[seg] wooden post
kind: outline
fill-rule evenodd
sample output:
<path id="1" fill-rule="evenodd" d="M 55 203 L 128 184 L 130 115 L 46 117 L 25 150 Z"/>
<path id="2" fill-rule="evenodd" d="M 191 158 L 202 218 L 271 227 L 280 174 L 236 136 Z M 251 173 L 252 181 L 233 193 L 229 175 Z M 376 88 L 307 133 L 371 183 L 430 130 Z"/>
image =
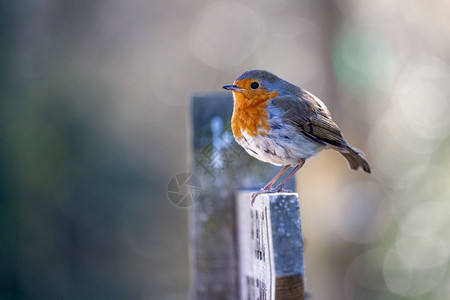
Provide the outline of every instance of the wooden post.
<path id="1" fill-rule="evenodd" d="M 298 197 L 296 193 L 263 194 L 257 197 L 253 208 L 248 203 L 252 192 L 243 191 L 238 193 L 237 200 L 237 219 L 240 271 L 240 299 L 274 299 L 278 300 L 303 299 L 304 289 L 304 281 L 303 246 Z"/>
<path id="2" fill-rule="evenodd" d="M 195 204 L 190 208 L 189 221 L 190 256 L 191 266 L 191 283 L 190 298 L 198 300 L 223 299 L 238 299 L 237 266 L 234 209 L 233 196 L 233 191 L 230 187 L 234 183 L 233 176 L 233 168 L 227 168 L 227 164 L 230 164 L 239 157 L 241 149 L 237 147 L 233 148 L 231 137 L 226 129 L 226 125 L 229 121 L 232 113 L 233 100 L 230 94 L 214 94 L 194 95 L 191 105 L 192 115 L 192 152 L 191 173 L 200 181 L 201 193 Z"/>
<path id="3" fill-rule="evenodd" d="M 256 190 L 263 186 L 279 171 L 279 167 L 260 162 L 250 156 L 235 142 L 230 129 L 233 101 L 229 93 L 196 94 L 191 101 L 191 111 L 192 115 L 191 128 L 192 157 L 190 173 L 194 180 L 191 182 L 200 182 L 200 187 L 195 187 L 195 196 L 192 197 L 193 203 L 189 210 L 189 231 L 191 274 L 190 298 L 199 300 L 230 299 L 239 299 L 240 291 L 239 275 L 240 265 L 238 254 L 236 207 L 235 197 L 237 189 L 242 188 L 252 190 Z M 286 187 L 292 190 L 296 189 L 293 179 Z M 250 198 L 241 203 L 250 207 Z"/>

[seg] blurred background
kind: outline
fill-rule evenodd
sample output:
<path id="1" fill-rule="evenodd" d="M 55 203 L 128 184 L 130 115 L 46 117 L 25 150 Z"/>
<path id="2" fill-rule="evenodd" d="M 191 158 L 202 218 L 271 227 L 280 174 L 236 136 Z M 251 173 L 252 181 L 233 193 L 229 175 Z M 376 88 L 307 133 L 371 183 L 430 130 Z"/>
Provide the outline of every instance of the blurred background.
<path id="1" fill-rule="evenodd" d="M 175 174 L 188 171 L 188 145 L 189 97 L 194 92 L 218 91 L 246 69 L 266 69 L 309 90 L 325 102 L 350 143 L 364 150 L 372 166 L 373 175 L 349 171 L 342 156 L 332 151 L 325 151 L 309 161 L 297 176 L 305 241 L 306 290 L 315 299 L 450 299 L 450 139 L 450 1 L 373 1 L 339 0 L 223 1 L 139 0 L 84 1 L 20 1 L 2 1 L 0 5 L 0 125 L 0 299 L 187 299 L 189 284 L 187 222 L 187 209 L 177 208 L 169 202 L 166 194 L 169 181 Z"/>

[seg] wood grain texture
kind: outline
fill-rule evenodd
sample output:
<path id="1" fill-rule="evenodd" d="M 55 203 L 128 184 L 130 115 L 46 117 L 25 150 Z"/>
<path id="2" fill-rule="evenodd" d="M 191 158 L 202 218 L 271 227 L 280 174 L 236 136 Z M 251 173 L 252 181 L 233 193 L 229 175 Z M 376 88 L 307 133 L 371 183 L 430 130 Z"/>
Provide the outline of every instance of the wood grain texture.
<path id="1" fill-rule="evenodd" d="M 303 299 L 304 291 L 304 281 L 303 246 L 298 198 L 297 194 L 291 193 L 264 194 L 257 197 L 253 208 L 247 203 L 251 195 L 251 191 L 241 191 L 236 198 L 238 238 L 238 251 L 240 270 L 240 299 Z"/>

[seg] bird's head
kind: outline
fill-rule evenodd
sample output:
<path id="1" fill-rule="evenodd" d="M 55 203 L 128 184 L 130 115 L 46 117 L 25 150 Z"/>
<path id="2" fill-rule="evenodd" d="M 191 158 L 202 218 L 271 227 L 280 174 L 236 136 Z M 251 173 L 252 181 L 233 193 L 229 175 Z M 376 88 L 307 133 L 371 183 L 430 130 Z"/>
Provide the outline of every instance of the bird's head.
<path id="1" fill-rule="evenodd" d="M 245 72 L 238 76 L 232 85 L 227 85 L 223 86 L 224 89 L 232 91 L 234 96 L 235 101 L 241 101 L 241 100 L 249 102 L 260 102 L 277 96 L 294 92 L 294 90 L 299 88 L 278 77 L 276 75 L 264 70 L 251 70 Z"/>

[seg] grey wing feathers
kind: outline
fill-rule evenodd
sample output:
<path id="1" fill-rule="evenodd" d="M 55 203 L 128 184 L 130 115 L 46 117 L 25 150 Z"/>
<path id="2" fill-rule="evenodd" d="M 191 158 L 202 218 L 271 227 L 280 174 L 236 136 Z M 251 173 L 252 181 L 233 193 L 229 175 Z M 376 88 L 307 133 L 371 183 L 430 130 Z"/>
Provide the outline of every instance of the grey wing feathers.
<path id="1" fill-rule="evenodd" d="M 329 111 L 322 101 L 307 91 L 301 90 L 300 97 L 286 96 L 280 96 L 273 99 L 273 105 L 282 108 L 285 112 L 283 120 L 288 124 L 293 125 L 298 128 L 301 133 L 313 141 L 324 146 L 329 146 L 340 152 L 347 160 L 350 168 L 355 170 L 360 168 L 369 173 L 371 172 L 370 167 L 361 150 L 353 147 L 348 144 L 343 137 L 340 129 L 332 119 Z"/>
<path id="2" fill-rule="evenodd" d="M 323 103 L 317 98 L 311 94 L 303 91 L 301 97 L 283 96 L 274 98 L 272 103 L 285 111 L 284 117 L 284 121 L 297 127 L 301 133 L 313 140 L 322 144 L 328 144 L 335 147 L 341 148 L 346 146 L 346 143 L 342 136 L 341 131 L 331 118 L 329 111 Z"/>
<path id="3" fill-rule="evenodd" d="M 314 103 L 315 102 L 318 107 L 319 113 L 320 113 L 324 116 L 331 119 L 331 115 L 327 107 L 326 106 L 320 99 L 309 92 L 305 90 L 301 90 L 301 98 L 306 99 L 309 101 Z"/>

